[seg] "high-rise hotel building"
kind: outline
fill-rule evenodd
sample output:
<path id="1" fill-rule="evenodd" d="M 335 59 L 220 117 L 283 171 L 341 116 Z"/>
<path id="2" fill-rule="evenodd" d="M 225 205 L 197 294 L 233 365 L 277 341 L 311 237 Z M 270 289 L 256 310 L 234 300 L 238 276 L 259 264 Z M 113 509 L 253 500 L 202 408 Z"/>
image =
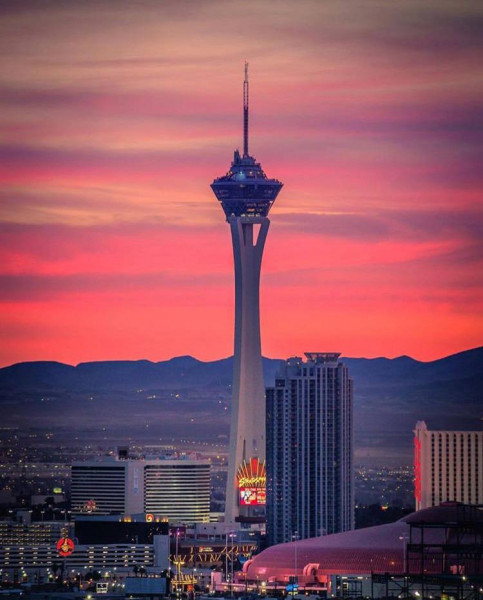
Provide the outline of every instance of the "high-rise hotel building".
<path id="1" fill-rule="evenodd" d="M 416 510 L 434 506 L 446 501 L 455 501 L 467 504 L 483 504 L 483 431 L 434 431 L 428 430 L 425 421 L 417 421 L 414 432 L 415 492 Z"/>
<path id="2" fill-rule="evenodd" d="M 108 457 L 99 461 L 77 462 L 72 465 L 71 476 L 71 494 L 72 512 L 73 516 L 89 513 L 100 515 L 149 513 L 167 519 L 174 524 L 184 523 L 188 524 L 209 522 L 210 514 L 210 462 L 205 460 L 175 459 L 125 459 Z"/>
<path id="3" fill-rule="evenodd" d="M 353 450 L 353 424 L 352 420 L 353 386 L 346 367 L 339 359 L 339 353 L 306 353 L 306 362 L 298 357 L 288 359 L 276 377 L 275 387 L 267 389 L 267 537 L 270 545 L 287 542 L 294 538 L 301 539 L 349 530 L 354 527 Z"/>

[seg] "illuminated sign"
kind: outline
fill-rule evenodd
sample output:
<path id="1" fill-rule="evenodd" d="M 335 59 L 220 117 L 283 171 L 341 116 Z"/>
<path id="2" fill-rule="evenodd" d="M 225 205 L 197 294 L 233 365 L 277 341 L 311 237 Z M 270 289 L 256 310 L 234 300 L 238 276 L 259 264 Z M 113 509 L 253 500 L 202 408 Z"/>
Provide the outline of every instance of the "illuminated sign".
<path id="1" fill-rule="evenodd" d="M 53 489 L 53 493 L 56 494 L 61 494 L 62 492 L 62 488 L 60 487 L 54 487 Z"/>
<path id="2" fill-rule="evenodd" d="M 70 538 L 64 537 L 57 542 L 56 548 L 60 556 L 65 557 L 70 556 L 74 549 L 74 543 Z"/>
<path id="3" fill-rule="evenodd" d="M 414 493 L 415 495 L 415 499 L 419 502 L 421 502 L 422 495 L 421 492 L 421 442 L 416 436 L 414 439 L 414 479 L 415 489 Z"/>
<path id="4" fill-rule="evenodd" d="M 266 474 L 265 463 L 260 461 L 255 457 L 248 462 L 244 461 L 237 470 L 237 480 L 239 492 L 239 505 L 251 506 L 266 505 Z"/>
<path id="5" fill-rule="evenodd" d="M 150 513 L 147 513 L 145 517 L 146 522 L 153 522 L 155 519 L 154 515 Z"/>
<path id="6" fill-rule="evenodd" d="M 83 512 L 91 513 L 97 510 L 97 506 L 95 500 L 91 499 L 91 500 L 86 501 L 82 509 L 82 513 Z"/>
<path id="7" fill-rule="evenodd" d="M 240 495 L 240 505 L 266 505 L 266 493 L 265 489 L 258 488 L 252 487 L 245 487 L 239 489 Z"/>

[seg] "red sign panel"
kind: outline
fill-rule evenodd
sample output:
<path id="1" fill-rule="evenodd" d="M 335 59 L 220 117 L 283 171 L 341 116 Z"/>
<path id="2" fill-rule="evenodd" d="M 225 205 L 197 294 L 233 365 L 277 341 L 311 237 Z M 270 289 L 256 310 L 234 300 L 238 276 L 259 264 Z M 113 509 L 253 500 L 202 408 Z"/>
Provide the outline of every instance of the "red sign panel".
<path id="1" fill-rule="evenodd" d="M 415 497 L 418 502 L 421 502 L 422 495 L 421 492 L 421 442 L 416 436 L 414 439 L 414 475 L 415 493 Z"/>
<path id="2" fill-rule="evenodd" d="M 244 461 L 237 470 L 237 480 L 239 491 L 239 504 L 244 506 L 255 505 L 266 505 L 266 474 L 265 463 L 261 461 L 258 458 L 254 457 L 248 461 Z"/>
<path id="3" fill-rule="evenodd" d="M 58 552 L 60 556 L 65 557 L 70 556 L 72 553 L 74 549 L 74 542 L 69 538 L 64 537 L 66 538 L 61 538 L 57 543 L 56 547 Z"/>
<path id="4" fill-rule="evenodd" d="M 239 488 L 240 498 L 240 505 L 266 505 L 266 491 L 264 488 L 248 487 Z"/>

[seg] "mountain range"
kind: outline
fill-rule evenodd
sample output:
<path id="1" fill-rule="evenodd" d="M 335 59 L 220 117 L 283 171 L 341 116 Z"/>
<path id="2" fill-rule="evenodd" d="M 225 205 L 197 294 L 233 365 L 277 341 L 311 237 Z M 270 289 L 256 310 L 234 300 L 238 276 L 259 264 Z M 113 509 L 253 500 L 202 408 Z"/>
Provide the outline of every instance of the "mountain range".
<path id="1" fill-rule="evenodd" d="M 229 358 L 210 362 L 202 362 L 190 356 L 182 356 L 166 361 L 107 361 L 83 363 L 73 366 L 56 362 L 24 362 L 0 369 L 0 405 L 3 427 L 17 427 L 22 431 L 63 431 L 66 437 L 83 441 L 103 439 L 119 443 L 138 442 L 163 443 L 169 441 L 174 444 L 179 440 L 226 440 L 228 435 L 233 359 Z M 412 430 L 417 420 L 425 420 L 431 429 L 481 429 L 483 425 L 483 346 L 430 362 L 421 362 L 406 356 L 395 358 L 342 358 L 355 382 L 354 422 L 356 457 L 360 463 L 399 464 L 411 462 L 412 452 Z M 265 385 L 272 385 L 281 360 L 264 358 Z"/>

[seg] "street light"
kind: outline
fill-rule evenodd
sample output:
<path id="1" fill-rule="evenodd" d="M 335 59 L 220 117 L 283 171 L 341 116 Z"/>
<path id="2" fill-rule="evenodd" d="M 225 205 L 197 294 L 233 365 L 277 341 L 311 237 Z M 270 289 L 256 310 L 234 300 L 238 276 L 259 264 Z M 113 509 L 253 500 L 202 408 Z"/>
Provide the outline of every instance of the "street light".
<path id="1" fill-rule="evenodd" d="M 179 596 L 179 590 L 181 578 L 180 573 L 180 568 L 181 566 L 178 551 L 179 553 L 179 535 L 180 533 L 178 528 L 176 531 L 176 537 L 175 548 L 176 554 L 175 558 L 176 570 L 176 593 L 178 598 Z"/>
<path id="2" fill-rule="evenodd" d="M 298 589 L 298 585 L 297 584 L 298 580 L 297 573 L 297 541 L 299 538 L 298 531 L 294 531 L 292 538 L 294 542 L 294 572 L 293 591 L 293 595 L 295 596 Z"/>
<path id="3" fill-rule="evenodd" d="M 229 535 L 227 530 L 225 533 L 225 580 L 227 584 L 228 582 L 228 535 Z"/>
<path id="4" fill-rule="evenodd" d="M 399 540 L 402 541 L 403 545 L 403 570 L 404 574 L 406 574 L 408 570 L 407 561 L 407 542 L 409 539 L 408 533 L 404 533 L 399 536 Z"/>
<path id="5" fill-rule="evenodd" d="M 231 533 L 230 531 L 231 545 L 231 591 L 230 596 L 233 597 L 234 572 L 234 538 L 236 537 L 236 533 L 232 531 Z"/>
<path id="6" fill-rule="evenodd" d="M 178 558 L 179 540 L 179 529 L 176 530 L 175 549 L 175 561 L 176 563 L 178 562 Z"/>

